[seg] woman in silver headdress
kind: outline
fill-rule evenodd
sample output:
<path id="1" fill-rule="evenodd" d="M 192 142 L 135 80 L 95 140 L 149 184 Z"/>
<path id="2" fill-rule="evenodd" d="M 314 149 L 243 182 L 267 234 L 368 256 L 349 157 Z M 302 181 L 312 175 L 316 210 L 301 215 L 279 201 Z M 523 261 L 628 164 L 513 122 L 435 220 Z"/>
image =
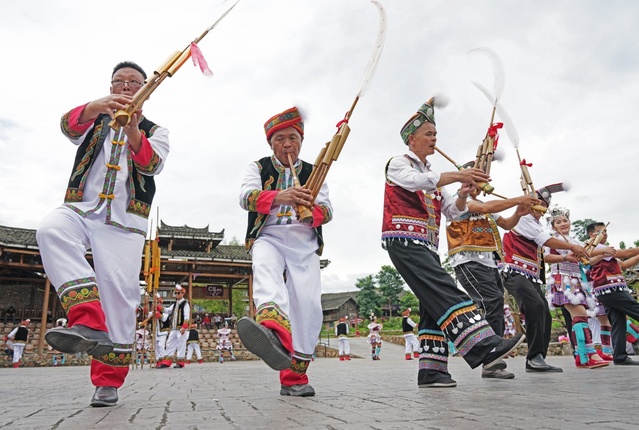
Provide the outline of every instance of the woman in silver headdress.
<path id="1" fill-rule="evenodd" d="M 585 267 L 571 251 L 544 247 L 544 261 L 550 265 L 550 270 L 547 277 L 547 282 L 549 289 L 547 300 L 552 307 L 564 307 L 570 314 L 572 326 L 571 335 L 575 349 L 575 365 L 580 368 L 594 368 L 607 366 L 611 360 L 610 351 L 597 350 L 594 345 L 592 333 L 588 323 L 589 316 L 598 316 L 606 321 L 601 321 L 602 329 L 601 337 L 604 344 L 610 349 L 610 334 L 606 336 L 604 327 L 610 325 L 603 311 L 603 307 L 599 308 L 595 300 L 591 295 Z M 581 245 L 581 243 L 570 236 L 570 210 L 556 206 L 548 211 L 548 222 L 553 231 L 553 235 L 559 239 Z"/>

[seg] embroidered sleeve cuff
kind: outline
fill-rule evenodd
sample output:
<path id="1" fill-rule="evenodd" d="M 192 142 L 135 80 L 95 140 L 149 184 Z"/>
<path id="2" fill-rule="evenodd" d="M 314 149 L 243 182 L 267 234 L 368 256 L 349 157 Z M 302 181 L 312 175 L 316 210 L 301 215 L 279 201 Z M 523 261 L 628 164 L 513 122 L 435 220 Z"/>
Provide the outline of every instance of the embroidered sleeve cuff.
<path id="1" fill-rule="evenodd" d="M 141 147 L 139 152 L 137 153 L 132 152 L 132 157 L 133 161 L 139 165 L 144 166 L 148 165 L 152 157 L 154 152 L 147 137 L 143 133 L 141 136 Z"/>
<path id="2" fill-rule="evenodd" d="M 274 200 L 278 192 L 274 190 L 270 190 L 266 191 L 261 191 L 257 197 L 256 208 L 256 212 L 264 214 L 269 214 Z"/>
<path id="3" fill-rule="evenodd" d="M 152 147 L 147 137 L 143 134 L 141 138 L 141 150 L 136 154 L 131 151 L 133 163 L 141 174 L 153 175 L 158 172 L 162 164 L 162 160 L 157 152 Z"/>
<path id="4" fill-rule="evenodd" d="M 79 123 L 79 119 L 81 115 L 88 103 L 86 103 L 73 109 L 61 117 L 61 129 L 66 136 L 72 139 L 78 139 L 93 125 L 95 118 L 93 118 L 85 123 Z"/>
<path id="5" fill-rule="evenodd" d="M 313 205 L 313 218 L 312 227 L 315 228 L 320 226 L 330 221 L 331 217 L 330 211 L 326 206 L 318 205 Z"/>

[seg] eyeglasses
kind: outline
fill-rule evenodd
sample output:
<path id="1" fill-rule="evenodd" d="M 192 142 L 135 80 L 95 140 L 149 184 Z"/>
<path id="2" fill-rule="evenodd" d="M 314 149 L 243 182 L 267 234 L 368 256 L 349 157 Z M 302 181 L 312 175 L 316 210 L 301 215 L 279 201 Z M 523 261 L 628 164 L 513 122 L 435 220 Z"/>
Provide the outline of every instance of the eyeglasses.
<path id="1" fill-rule="evenodd" d="M 111 82 L 111 83 L 114 87 L 119 88 L 123 86 L 124 84 L 128 84 L 129 87 L 134 89 L 139 88 L 144 84 L 140 82 L 135 80 L 130 81 L 126 81 L 118 79 Z"/>

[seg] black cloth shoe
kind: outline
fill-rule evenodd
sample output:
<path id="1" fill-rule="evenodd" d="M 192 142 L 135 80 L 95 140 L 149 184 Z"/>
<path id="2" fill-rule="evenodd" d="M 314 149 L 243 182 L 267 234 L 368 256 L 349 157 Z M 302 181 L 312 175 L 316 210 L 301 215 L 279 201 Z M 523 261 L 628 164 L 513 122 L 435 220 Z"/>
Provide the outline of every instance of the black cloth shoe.
<path id="1" fill-rule="evenodd" d="M 260 325 L 252 319 L 247 317 L 239 319 L 237 325 L 238 334 L 244 346 L 251 352 L 259 357 L 270 367 L 275 370 L 283 370 L 291 367 L 291 358 L 289 353 L 282 345 L 278 337 L 271 330 Z"/>
<path id="2" fill-rule="evenodd" d="M 522 343 L 525 338 L 526 337 L 522 334 L 519 333 L 511 338 L 505 339 L 504 337 L 495 348 L 494 351 L 489 353 L 483 360 L 484 368 L 497 368 L 498 363 L 506 356 L 510 354 L 514 350 Z"/>
<path id="3" fill-rule="evenodd" d="M 514 379 L 515 377 L 514 373 L 509 372 L 504 369 L 497 369 L 493 368 L 486 368 L 482 369 L 482 378 L 505 379 Z"/>
<path id="4" fill-rule="evenodd" d="M 90 406 L 95 407 L 105 407 L 116 406 L 118 399 L 117 388 L 108 386 L 101 386 L 96 388 L 95 392 L 91 400 Z"/>
<path id="5" fill-rule="evenodd" d="M 548 370 L 545 371 L 547 372 L 558 373 L 562 373 L 564 369 L 550 365 L 546 364 L 548 365 Z"/>
<path id="6" fill-rule="evenodd" d="M 418 388 L 449 388 L 456 387 L 457 384 L 455 380 L 453 380 L 450 374 L 442 372 L 431 370 L 421 369 L 418 374 Z"/>
<path id="7" fill-rule="evenodd" d="M 177 368 L 184 368 L 184 365 L 180 364 L 181 363 L 177 363 L 172 367 Z"/>
<path id="8" fill-rule="evenodd" d="M 614 361 L 614 365 L 639 365 L 639 361 L 635 361 L 630 358 L 631 357 L 626 357 L 626 359 L 620 362 Z"/>
<path id="9" fill-rule="evenodd" d="M 536 354 L 536 355 L 527 360 L 525 368 L 526 372 L 552 372 L 559 373 L 563 372 L 563 369 L 556 367 L 548 365 L 541 354 Z"/>
<path id="10" fill-rule="evenodd" d="M 90 355 L 97 356 L 108 354 L 112 351 L 114 347 L 108 333 L 104 331 L 95 330 L 83 325 L 77 324 L 69 328 L 63 327 L 55 328 L 47 331 L 45 335 L 45 339 L 52 348 L 61 352 L 68 353 L 86 353 Z"/>
<path id="11" fill-rule="evenodd" d="M 299 384 L 297 385 L 289 386 L 281 385 L 280 394 L 284 396 L 295 396 L 306 397 L 315 395 L 315 391 L 311 385 L 307 384 Z"/>
<path id="12" fill-rule="evenodd" d="M 502 359 L 500 359 L 491 366 L 490 367 L 486 366 L 483 366 L 483 369 L 486 370 L 504 370 L 508 367 L 507 366 L 506 362 Z"/>

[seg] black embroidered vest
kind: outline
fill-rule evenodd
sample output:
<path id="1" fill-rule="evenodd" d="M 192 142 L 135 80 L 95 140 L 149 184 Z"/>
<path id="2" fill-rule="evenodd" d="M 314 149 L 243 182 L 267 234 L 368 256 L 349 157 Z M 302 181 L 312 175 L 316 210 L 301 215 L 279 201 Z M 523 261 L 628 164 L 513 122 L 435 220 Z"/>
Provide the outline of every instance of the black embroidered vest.
<path id="1" fill-rule="evenodd" d="M 260 173 L 263 190 L 274 190 L 279 178 L 279 173 L 273 164 L 270 156 L 262 158 L 258 162 L 260 169 Z M 255 240 L 259 235 L 266 222 L 268 215 L 255 212 L 249 211 L 248 216 L 248 225 L 245 245 L 249 252 Z M 302 169 L 298 175 L 301 185 L 304 185 L 308 179 L 313 169 L 313 165 L 302 160 L 300 160 L 302 163 Z M 323 249 L 322 226 L 314 228 L 317 235 L 319 247 L 316 254 L 321 255 Z"/>
<path id="2" fill-rule="evenodd" d="M 72 171 L 64 199 L 65 203 L 83 202 L 84 184 L 88 173 L 98 154 L 102 149 L 110 130 L 109 124 L 110 116 L 101 113 L 95 121 L 93 127 L 79 146 L 77 150 Z M 131 191 L 131 198 L 126 211 L 143 217 L 148 218 L 156 189 L 153 176 L 142 175 L 138 170 L 136 163 L 130 160 L 129 165 L 130 169 L 128 173 L 128 184 L 133 184 Z M 147 138 L 151 137 L 157 125 L 144 117 L 139 124 L 139 129 Z M 157 163 L 160 159 L 150 161 Z"/>

